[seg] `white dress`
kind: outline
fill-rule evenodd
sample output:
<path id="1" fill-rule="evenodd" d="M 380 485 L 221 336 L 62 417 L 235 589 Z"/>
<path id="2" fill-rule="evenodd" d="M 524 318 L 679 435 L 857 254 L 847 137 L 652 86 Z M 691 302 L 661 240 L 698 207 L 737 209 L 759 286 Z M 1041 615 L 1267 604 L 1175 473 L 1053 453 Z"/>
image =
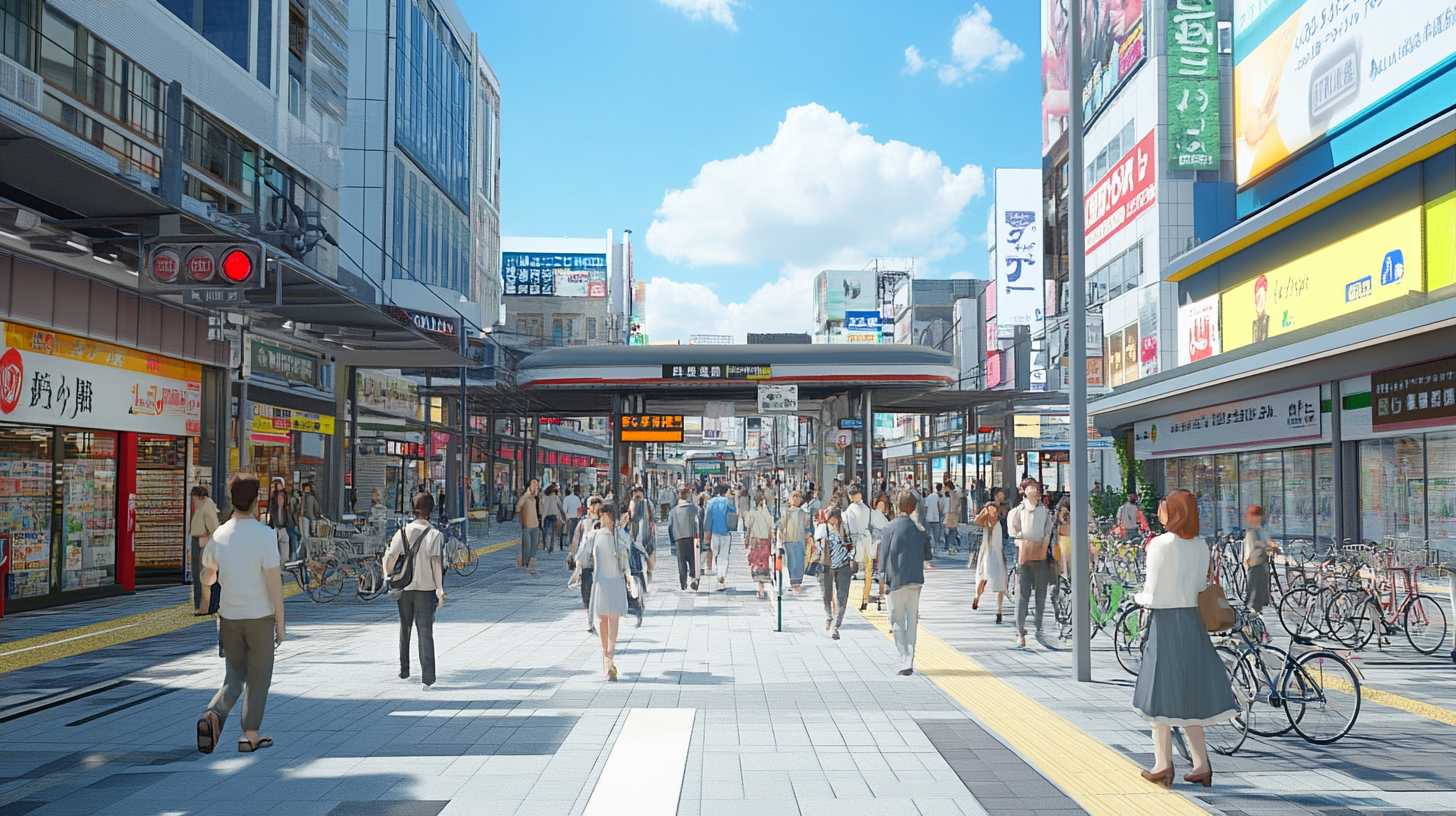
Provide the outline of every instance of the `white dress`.
<path id="1" fill-rule="evenodd" d="M 985 590 L 991 592 L 1007 592 L 1008 576 L 1005 556 L 1003 551 L 1001 527 L 999 521 L 992 524 L 985 533 L 983 542 L 980 548 L 977 565 L 977 582 L 986 581 Z"/>

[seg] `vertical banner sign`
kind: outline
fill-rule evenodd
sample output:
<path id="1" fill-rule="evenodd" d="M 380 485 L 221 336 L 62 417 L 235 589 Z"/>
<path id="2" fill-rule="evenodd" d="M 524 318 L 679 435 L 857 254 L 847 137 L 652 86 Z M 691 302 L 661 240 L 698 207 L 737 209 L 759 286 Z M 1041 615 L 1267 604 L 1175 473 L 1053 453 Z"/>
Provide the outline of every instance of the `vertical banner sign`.
<path id="1" fill-rule="evenodd" d="M 1214 0 L 1169 0 L 1166 15 L 1168 114 L 1168 168 L 1173 171 L 1217 168 L 1220 155 L 1220 115 L 1218 58 L 1216 44 L 1217 23 Z"/>
<path id="2" fill-rule="evenodd" d="M 996 284 L 996 306 L 998 322 L 1001 326 L 1024 325 L 1031 326 L 1043 321 L 1043 277 L 1040 264 L 1042 256 L 1041 202 L 1041 171 L 1037 169 L 999 169 L 995 170 Z"/>
<path id="3" fill-rule="evenodd" d="M 1217 355 L 1221 352 L 1219 325 L 1219 298 L 1215 295 L 1202 300 L 1180 306 L 1178 316 L 1179 345 L 1177 350 L 1179 367 Z"/>
<path id="4" fill-rule="evenodd" d="M 1155 130 L 1151 130 L 1121 159 L 1108 171 L 1084 197 L 1085 215 L 1085 250 L 1090 253 L 1156 203 Z"/>
<path id="5" fill-rule="evenodd" d="M 1159 310 L 1159 286 L 1151 285 L 1139 291 L 1139 315 L 1138 324 L 1140 337 L 1138 349 L 1139 376 L 1146 377 L 1160 372 L 1159 342 L 1160 331 Z"/>

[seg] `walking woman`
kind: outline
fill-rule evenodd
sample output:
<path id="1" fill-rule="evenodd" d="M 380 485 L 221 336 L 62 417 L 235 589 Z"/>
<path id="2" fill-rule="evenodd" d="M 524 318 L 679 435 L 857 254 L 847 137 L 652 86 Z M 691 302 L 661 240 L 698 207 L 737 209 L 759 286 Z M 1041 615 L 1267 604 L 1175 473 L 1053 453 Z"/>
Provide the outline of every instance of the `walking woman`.
<path id="1" fill-rule="evenodd" d="M 620 617 L 627 612 L 627 587 L 630 543 L 629 536 L 616 525 L 616 509 L 603 504 L 598 516 L 598 528 L 586 533 L 577 554 L 579 568 L 593 570 L 590 611 L 596 617 L 602 645 L 604 674 L 609 681 L 617 681 L 617 671 L 614 660 Z"/>
<path id="2" fill-rule="evenodd" d="M 826 631 L 831 631 L 833 640 L 840 639 L 839 631 L 848 602 L 850 583 L 855 567 L 852 542 L 842 523 L 842 513 L 838 507 L 830 506 L 824 513 L 825 522 L 818 527 L 817 536 L 819 540 L 820 560 L 824 572 L 821 582 L 823 588 L 826 619 Z"/>
<path id="3" fill-rule="evenodd" d="M 543 551 L 550 552 L 556 549 L 558 525 L 562 514 L 557 485 L 553 483 L 544 490 L 540 505 L 542 517 L 541 522 L 541 547 Z"/>
<path id="4" fill-rule="evenodd" d="M 1203 726 L 1226 721 L 1238 712 L 1228 673 L 1213 647 L 1198 612 L 1198 595 L 1207 585 L 1210 560 L 1209 548 L 1199 536 L 1199 518 L 1195 496 L 1185 489 L 1171 492 L 1159 505 L 1158 516 L 1167 532 L 1150 540 L 1147 549 L 1147 580 L 1135 601 L 1151 611 L 1145 648 L 1133 698 L 1133 707 L 1152 725 L 1155 761 L 1152 770 L 1140 772 L 1144 778 L 1170 788 L 1173 782 L 1171 727 L 1182 727 L 1187 737 L 1194 767 L 1184 781 L 1209 787 L 1212 779 Z"/>
<path id="5" fill-rule="evenodd" d="M 1281 550 L 1265 527 L 1263 527 L 1267 515 L 1260 505 L 1251 505 L 1245 510 L 1246 532 L 1243 548 L 1243 562 L 1246 568 L 1246 607 L 1257 614 L 1270 603 L 1271 581 L 1270 558 Z"/>
<path id="6" fill-rule="evenodd" d="M 708 492 L 699 492 L 695 504 L 698 511 L 698 525 L 699 537 L 698 541 L 699 555 L 699 569 L 697 574 L 701 576 L 713 570 L 711 542 L 711 535 L 709 531 L 707 512 Z"/>
<path id="7" fill-rule="evenodd" d="M 1001 508 L 996 502 L 988 502 L 982 508 L 975 520 L 976 524 L 982 527 L 982 542 L 976 563 L 977 581 L 977 591 L 972 606 L 973 611 L 978 609 L 982 594 L 988 590 L 996 596 L 996 624 L 1003 623 L 1003 605 L 1008 585 L 1008 573 L 1003 547 Z"/>
<path id="8" fill-rule="evenodd" d="M 293 560 L 296 556 L 299 539 L 299 532 L 293 510 L 290 505 L 288 493 L 281 479 L 275 479 L 269 496 L 268 509 L 269 526 L 274 529 L 279 539 L 280 555 L 285 562 Z"/>
<path id="9" fill-rule="evenodd" d="M 772 581 L 772 540 L 774 525 L 774 519 L 766 506 L 764 493 L 759 491 L 755 500 L 753 509 L 749 512 L 745 521 L 745 532 L 747 547 L 747 559 L 751 575 L 757 584 L 757 591 L 760 598 L 766 597 L 765 588 L 766 584 Z"/>

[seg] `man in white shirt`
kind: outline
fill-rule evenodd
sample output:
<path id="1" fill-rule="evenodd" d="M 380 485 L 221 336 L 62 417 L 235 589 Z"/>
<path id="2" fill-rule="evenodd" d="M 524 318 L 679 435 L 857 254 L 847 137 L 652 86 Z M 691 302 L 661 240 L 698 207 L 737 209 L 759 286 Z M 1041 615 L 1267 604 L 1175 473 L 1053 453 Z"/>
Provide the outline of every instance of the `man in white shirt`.
<path id="1" fill-rule="evenodd" d="M 578 494 L 580 488 L 574 485 L 568 492 L 562 503 L 562 511 L 566 520 L 562 528 L 564 532 L 564 540 L 568 542 L 574 541 L 575 529 L 580 520 L 582 508 L 582 500 Z"/>
<path id="2" fill-rule="evenodd" d="M 1116 513 L 1116 521 L 1123 527 L 1125 538 L 1130 539 L 1137 537 L 1140 528 L 1139 521 L 1140 508 L 1137 504 L 1138 495 L 1129 493 L 1127 497 L 1125 503 L 1119 507 Z"/>
<path id="3" fill-rule="evenodd" d="M 854 557 L 859 566 L 863 582 L 860 610 L 866 609 L 868 604 L 871 568 L 873 561 L 873 544 L 872 512 L 864 502 L 861 486 L 854 484 L 848 490 L 850 502 L 843 512 L 843 527 L 854 547 Z"/>
<path id="4" fill-rule="evenodd" d="M 198 751 L 210 754 L 217 745 L 225 720 L 240 697 L 244 698 L 241 715 L 243 734 L 237 747 L 243 754 L 273 745 L 272 739 L 259 734 L 273 670 L 275 648 L 286 639 L 278 541 L 275 531 L 254 518 L 259 490 L 258 478 L 250 472 L 237 472 L 229 479 L 228 490 L 234 510 L 232 518 L 217 528 L 202 554 L 203 569 L 200 578 L 203 588 L 201 608 L 207 609 L 214 585 L 222 581 L 227 588 L 219 607 L 219 635 L 226 658 L 225 681 L 197 723 Z"/>
<path id="5" fill-rule="evenodd" d="M 434 499 L 428 492 L 414 496 L 412 508 L 416 518 L 394 535 L 384 557 L 384 574 L 392 578 L 404 572 L 403 558 L 413 551 L 412 578 L 397 599 L 401 627 L 399 636 L 400 670 L 399 677 L 407 680 L 410 676 L 409 651 L 412 627 L 418 634 L 418 648 L 422 671 L 421 680 L 425 688 L 431 687 L 437 679 L 433 635 L 433 623 L 436 608 L 444 602 L 442 555 L 444 536 L 429 520 L 434 508 Z"/>
<path id="6" fill-rule="evenodd" d="M 945 503 L 941 493 L 942 488 L 941 484 L 936 484 L 933 489 L 924 499 L 924 525 L 931 542 L 932 548 L 943 548 L 944 542 L 944 535 L 943 518 L 945 507 Z"/>
<path id="7" fill-rule="evenodd" d="M 1035 596 L 1035 609 L 1034 626 L 1038 641 L 1042 640 L 1045 599 L 1051 573 L 1048 552 L 1053 530 L 1050 512 L 1041 502 L 1042 490 L 1040 483 L 1027 477 L 1021 484 L 1023 502 L 1011 510 L 1008 519 L 1008 530 L 1016 545 L 1018 554 L 1017 631 L 1020 646 L 1025 647 L 1026 629 L 1025 625 L 1030 597 Z"/>
<path id="8" fill-rule="evenodd" d="M 665 522 L 668 520 L 668 515 L 675 503 L 676 499 L 676 491 L 670 483 L 664 482 L 658 492 L 657 497 L 660 512 L 659 516 L 659 520 Z"/>

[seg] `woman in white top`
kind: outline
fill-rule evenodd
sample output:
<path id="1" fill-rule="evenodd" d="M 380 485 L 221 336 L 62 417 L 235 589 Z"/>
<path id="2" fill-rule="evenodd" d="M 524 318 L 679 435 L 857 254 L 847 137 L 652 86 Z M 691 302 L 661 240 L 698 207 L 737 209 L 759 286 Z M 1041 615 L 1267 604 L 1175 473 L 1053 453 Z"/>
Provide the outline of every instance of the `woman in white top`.
<path id="1" fill-rule="evenodd" d="M 974 522 L 982 527 L 983 540 L 979 550 L 979 557 L 976 563 L 977 581 L 977 591 L 972 606 L 973 611 L 978 609 L 982 594 L 989 589 L 996 597 L 996 624 L 1002 623 L 1003 617 L 1002 609 L 1008 586 L 1008 572 L 1003 547 L 1001 507 L 993 502 L 987 502 Z"/>
<path id="2" fill-rule="evenodd" d="M 1184 780 L 1211 787 L 1212 772 L 1208 758 L 1203 726 L 1230 720 L 1237 712 L 1237 705 L 1226 669 L 1214 649 L 1198 612 L 1198 594 L 1207 586 L 1210 557 L 1209 548 L 1199 537 L 1199 518 L 1195 496 L 1185 489 L 1170 493 L 1159 505 L 1158 517 L 1168 531 L 1148 543 L 1146 584 L 1135 601 L 1151 610 L 1144 653 L 1133 698 L 1133 707 L 1152 725 L 1155 754 L 1154 769 L 1140 772 L 1144 778 L 1170 788 L 1173 780 L 1171 727 L 1177 725 L 1185 730 L 1195 767 Z"/>
<path id="3" fill-rule="evenodd" d="M 766 507 L 764 495 L 760 493 L 756 500 L 754 508 L 748 513 L 744 522 L 747 548 L 747 559 L 752 577 L 757 583 L 757 591 L 760 598 L 765 597 L 765 585 L 772 580 L 772 539 L 774 524 L 773 516 Z"/>
<path id="4" fill-rule="evenodd" d="M 615 510 L 605 503 L 599 512 L 597 529 L 585 534 L 577 553 L 578 568 L 593 570 L 590 608 L 592 614 L 597 618 L 603 653 L 603 671 L 609 681 L 618 680 L 614 659 L 620 617 L 628 611 L 626 583 L 629 579 L 628 565 L 632 543 L 628 534 L 616 525 Z"/>

